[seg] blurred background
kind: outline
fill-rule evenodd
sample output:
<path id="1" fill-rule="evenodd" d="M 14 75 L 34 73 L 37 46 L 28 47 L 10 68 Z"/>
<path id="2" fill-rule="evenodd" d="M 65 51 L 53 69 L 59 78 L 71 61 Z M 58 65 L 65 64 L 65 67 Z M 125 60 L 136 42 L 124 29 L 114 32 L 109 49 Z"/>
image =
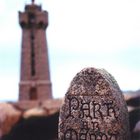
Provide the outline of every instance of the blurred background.
<path id="1" fill-rule="evenodd" d="M 78 71 L 86 67 L 104 68 L 114 76 L 120 87 L 123 91 L 134 90 L 138 90 L 140 87 L 140 33 L 140 0 L 98 0 L 100 1 L 92 0 L 36 0 L 35 3 L 42 5 L 42 9 L 48 11 L 49 15 L 49 25 L 46 32 L 49 51 L 50 68 L 52 85 L 53 87 L 53 95 L 56 99 L 64 96 L 72 79 Z M 25 4 L 30 4 L 32 0 L 1 0 L 0 3 L 0 91 L 0 101 L 16 101 L 18 98 L 18 87 L 20 75 L 20 62 L 21 40 L 21 29 L 18 23 L 18 11 L 24 11 Z"/>

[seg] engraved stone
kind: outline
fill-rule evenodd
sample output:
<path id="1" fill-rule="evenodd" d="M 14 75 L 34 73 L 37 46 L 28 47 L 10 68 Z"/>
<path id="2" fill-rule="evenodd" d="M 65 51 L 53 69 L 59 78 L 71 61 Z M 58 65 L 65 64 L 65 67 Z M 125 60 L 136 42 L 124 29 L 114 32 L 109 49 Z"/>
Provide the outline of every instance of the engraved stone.
<path id="1" fill-rule="evenodd" d="M 65 99 L 60 111 L 59 122 L 59 140 L 130 140 L 129 131 L 128 113 L 126 104 L 124 98 L 120 89 L 117 83 L 113 77 L 106 71 L 102 69 L 86 68 L 77 74 L 72 81 L 70 86 L 65 96 Z"/>

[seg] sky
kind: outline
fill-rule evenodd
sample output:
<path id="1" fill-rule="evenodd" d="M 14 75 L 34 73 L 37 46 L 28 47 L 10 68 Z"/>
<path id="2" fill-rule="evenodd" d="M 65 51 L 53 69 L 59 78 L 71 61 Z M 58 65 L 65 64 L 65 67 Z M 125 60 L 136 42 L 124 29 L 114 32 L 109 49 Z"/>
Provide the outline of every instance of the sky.
<path id="1" fill-rule="evenodd" d="M 36 0 L 36 4 L 42 5 L 42 9 L 49 11 L 49 25 L 46 32 L 49 51 L 49 55 L 51 76 L 53 94 L 54 98 L 63 98 L 73 78 L 78 72 L 87 67 L 104 68 L 115 77 L 120 87 L 123 91 L 130 90 L 136 90 L 140 89 L 140 14 L 140 0 L 67 0 Z M 21 29 L 18 23 L 18 11 L 24 11 L 24 5 L 32 2 L 29 0 L 1 0 L 0 3 L 0 101 L 14 101 L 18 100 L 18 96 L 20 68 L 21 38 Z"/>

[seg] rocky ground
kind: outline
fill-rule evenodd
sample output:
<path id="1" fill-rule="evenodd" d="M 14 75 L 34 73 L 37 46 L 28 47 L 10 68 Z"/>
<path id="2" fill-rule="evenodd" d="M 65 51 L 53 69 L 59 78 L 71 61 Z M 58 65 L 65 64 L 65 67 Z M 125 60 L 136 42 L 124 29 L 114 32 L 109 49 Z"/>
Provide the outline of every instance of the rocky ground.
<path id="1" fill-rule="evenodd" d="M 135 140 L 140 140 L 140 90 L 134 92 L 132 91 L 128 91 L 124 93 L 125 99 L 127 103 L 129 112 L 129 116 L 130 128 L 131 136 L 132 138 L 130 139 Z"/>
<path id="2" fill-rule="evenodd" d="M 57 99 L 53 100 L 49 100 L 41 102 L 37 101 L 25 101 L 14 103 L 0 103 L 0 140 L 48 140 L 56 140 L 57 136 L 58 124 L 59 113 L 59 109 L 62 103 L 62 99 Z"/>
<path id="3" fill-rule="evenodd" d="M 30 102 L 4 103 L 0 103 L 0 140 L 45 140 L 43 139 L 50 140 L 57 140 L 58 120 L 59 113 L 59 109 L 63 101 L 62 99 L 57 99 L 59 100 L 50 100 L 42 102 L 33 102 L 35 101 Z M 124 93 L 126 102 L 127 102 L 129 112 L 130 126 L 131 136 L 132 136 L 131 140 L 140 140 L 140 89 L 139 91 L 133 92 L 129 91 Z"/>

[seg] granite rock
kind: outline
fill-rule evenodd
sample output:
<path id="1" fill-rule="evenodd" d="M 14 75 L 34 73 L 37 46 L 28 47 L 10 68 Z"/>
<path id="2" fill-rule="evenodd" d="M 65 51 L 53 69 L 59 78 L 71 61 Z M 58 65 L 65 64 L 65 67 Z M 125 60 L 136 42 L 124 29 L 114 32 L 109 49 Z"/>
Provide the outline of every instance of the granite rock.
<path id="1" fill-rule="evenodd" d="M 55 138 L 58 131 L 56 131 L 58 123 L 58 118 L 57 118 L 60 107 L 62 103 L 62 99 L 48 99 L 50 100 L 38 101 L 24 101 L 14 102 L 4 103 L 0 103 L 0 140 L 9 140 L 13 139 L 15 140 L 19 138 L 21 140 L 21 138 L 24 139 L 25 132 L 26 134 L 26 138 L 29 139 L 30 139 L 30 135 L 34 133 L 33 131 L 37 131 L 39 131 L 40 132 L 33 134 L 36 135 L 32 137 L 35 137 L 39 133 L 41 136 L 41 131 L 43 131 L 43 128 L 43 127 L 47 129 L 45 131 L 49 131 L 47 132 L 43 132 L 42 136 L 43 137 L 48 140 L 49 135 L 51 134 L 51 137 L 55 132 Z M 33 127 L 33 125 L 37 125 L 40 126 L 40 131 L 38 127 Z M 32 128 L 33 130 L 32 132 L 32 130 L 26 132 L 24 131 L 29 129 Z M 22 131 L 23 128 L 23 132 L 21 132 L 17 135 L 18 131 Z M 50 132 L 54 129 L 55 127 L 54 132 Z M 41 121 L 43 122 L 39 123 L 41 119 Z M 54 119 L 50 119 L 53 118 L 54 115 Z M 22 127 L 25 126 L 25 128 Z"/>
<path id="2" fill-rule="evenodd" d="M 129 123 L 127 106 L 121 91 L 116 81 L 107 71 L 93 68 L 85 68 L 74 77 L 68 90 L 65 96 L 65 99 L 60 111 L 59 122 L 59 127 L 58 134 L 59 140 L 115 140 L 130 140 L 129 129 Z"/>
<path id="3" fill-rule="evenodd" d="M 21 116 L 21 112 L 15 109 L 11 104 L 5 103 L 0 103 L 0 137 L 3 135 L 8 133 L 13 125 L 16 123 L 17 123 Z"/>

